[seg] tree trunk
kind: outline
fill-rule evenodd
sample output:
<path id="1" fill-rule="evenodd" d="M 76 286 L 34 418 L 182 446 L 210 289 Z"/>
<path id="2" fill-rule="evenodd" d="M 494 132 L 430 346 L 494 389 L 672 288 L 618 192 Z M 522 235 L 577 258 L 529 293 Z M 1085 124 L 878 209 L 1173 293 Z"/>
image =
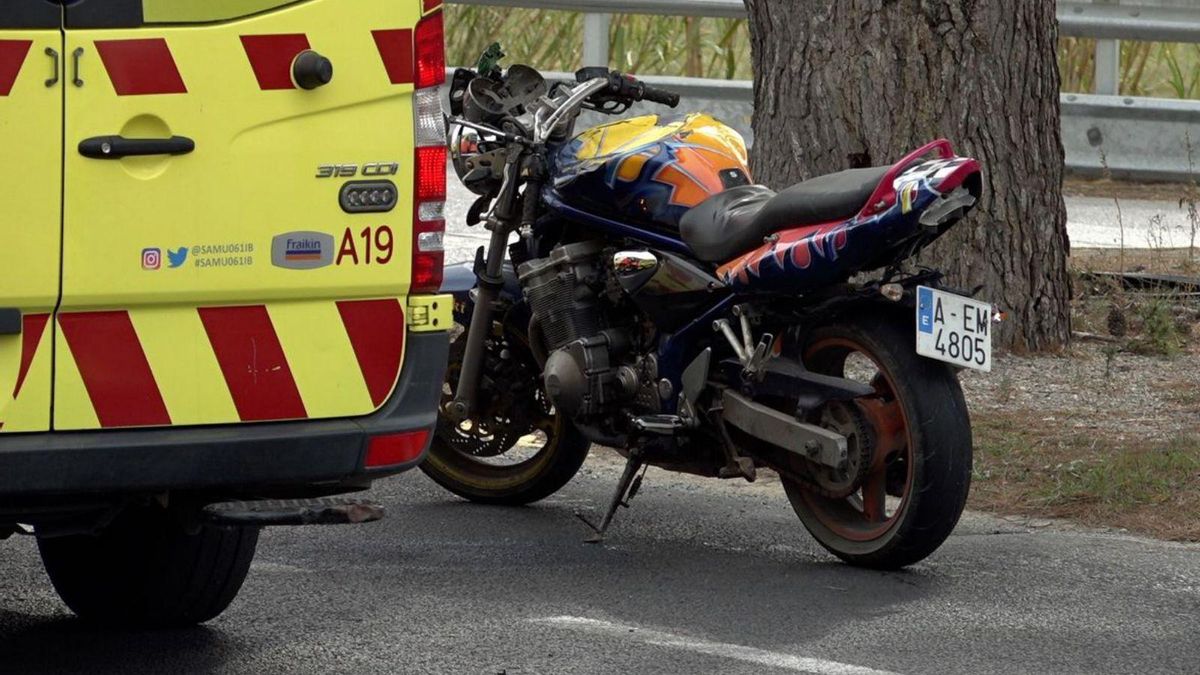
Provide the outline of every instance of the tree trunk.
<path id="1" fill-rule="evenodd" d="M 1047 0 L 747 0 L 756 75 L 753 166 L 756 180 L 777 187 L 850 167 L 889 164 L 928 141 L 941 137 L 950 138 L 959 154 L 975 157 L 984 165 L 984 195 L 975 212 L 921 256 L 921 261 L 946 271 L 949 283 L 968 289 L 983 283 L 983 295 L 1009 311 L 1009 319 L 999 334 L 1002 342 L 1017 349 L 1041 350 L 1065 344 L 1070 337 L 1068 246 L 1062 184 L 1064 161 L 1061 139 L 1055 3 Z"/>

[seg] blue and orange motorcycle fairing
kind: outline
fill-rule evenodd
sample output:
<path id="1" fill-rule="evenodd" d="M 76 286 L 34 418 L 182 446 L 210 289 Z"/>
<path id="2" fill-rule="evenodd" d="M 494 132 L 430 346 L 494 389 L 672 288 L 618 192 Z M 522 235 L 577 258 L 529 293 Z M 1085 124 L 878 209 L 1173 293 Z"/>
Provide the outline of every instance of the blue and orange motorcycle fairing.
<path id="1" fill-rule="evenodd" d="M 658 115 L 643 116 L 599 126 L 584 132 L 563 146 L 553 157 L 554 180 L 547 190 L 547 202 L 552 209 L 561 206 L 576 211 L 670 233 L 676 238 L 680 220 L 684 213 L 710 197 L 731 187 L 750 184 L 751 180 L 745 143 L 739 133 L 708 115 L 693 114 L 673 121 L 662 120 Z"/>
<path id="2" fill-rule="evenodd" d="M 960 187 L 965 187 L 978 197 L 980 166 L 975 159 L 954 156 L 947 141 L 937 141 L 911 154 L 892 168 L 861 212 L 849 220 L 784 229 L 773 240 L 718 268 L 718 276 L 736 292 L 803 292 L 842 281 L 852 274 L 875 267 L 890 258 L 892 249 L 921 234 L 924 227 L 920 221 L 923 212 Z M 940 151 L 941 159 L 916 163 L 932 150 Z"/>

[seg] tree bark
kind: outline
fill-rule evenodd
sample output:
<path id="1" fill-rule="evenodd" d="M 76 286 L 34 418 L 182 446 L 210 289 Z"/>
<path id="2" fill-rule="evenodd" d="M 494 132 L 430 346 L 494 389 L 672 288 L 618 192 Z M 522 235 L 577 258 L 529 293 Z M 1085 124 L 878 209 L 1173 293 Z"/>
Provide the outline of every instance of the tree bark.
<path id="1" fill-rule="evenodd" d="M 1041 350 L 1066 344 L 1070 337 L 1070 288 L 1066 260 L 1069 248 L 1062 188 L 1064 161 L 1061 139 L 1055 3 L 1047 0 L 747 0 L 756 77 L 753 164 L 755 180 L 778 188 L 822 174 L 858 166 L 890 164 L 925 142 L 941 137 L 950 138 L 959 154 L 975 157 L 984 165 L 984 195 L 976 211 L 921 256 L 921 261 L 946 271 L 950 283 L 967 289 L 983 283 L 983 295 L 1009 311 L 1009 319 L 999 332 L 1002 343 L 1019 350 Z"/>

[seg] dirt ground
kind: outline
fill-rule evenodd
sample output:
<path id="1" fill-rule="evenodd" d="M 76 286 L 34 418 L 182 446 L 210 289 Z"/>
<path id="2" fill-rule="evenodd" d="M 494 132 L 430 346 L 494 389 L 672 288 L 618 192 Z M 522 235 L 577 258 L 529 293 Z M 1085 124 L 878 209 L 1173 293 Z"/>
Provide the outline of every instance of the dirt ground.
<path id="1" fill-rule="evenodd" d="M 1107 198 L 1151 200 L 1160 201 L 1178 201 L 1188 194 L 1189 188 L 1200 191 L 1186 184 L 1172 183 L 1142 183 L 1108 180 L 1110 179 L 1085 179 L 1071 176 L 1064 182 L 1063 191 L 1066 196 L 1098 197 Z"/>
<path id="2" fill-rule="evenodd" d="M 1074 277 L 1073 327 L 1078 338 L 1059 355 L 999 356 L 993 374 L 966 372 L 960 377 L 971 408 L 975 435 L 975 471 L 971 507 L 1001 513 L 1073 519 L 1091 525 L 1119 527 L 1163 538 L 1200 541 L 1200 294 L 1171 288 L 1129 289 L 1094 272 L 1141 271 L 1197 276 L 1193 254 L 1184 250 L 1076 250 L 1071 260 Z"/>
<path id="3" fill-rule="evenodd" d="M 1138 443 L 1165 441 L 1185 435 L 1200 434 L 1200 350 L 1195 346 L 1172 357 L 1142 355 L 1123 351 L 1112 352 L 1107 344 L 1081 342 L 1059 355 L 999 356 L 993 374 L 966 371 L 960 376 L 974 415 L 986 418 L 1010 417 L 1015 426 L 1054 427 L 1069 435 L 1085 434 L 1116 443 Z"/>

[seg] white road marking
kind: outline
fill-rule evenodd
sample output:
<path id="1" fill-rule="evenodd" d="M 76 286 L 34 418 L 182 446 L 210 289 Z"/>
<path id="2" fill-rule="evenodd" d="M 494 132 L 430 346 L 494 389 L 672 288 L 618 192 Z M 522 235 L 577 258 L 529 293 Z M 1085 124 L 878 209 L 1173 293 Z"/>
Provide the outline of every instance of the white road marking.
<path id="1" fill-rule="evenodd" d="M 629 639 L 649 645 L 677 649 L 771 667 L 778 669 L 820 675 L 896 675 L 895 673 L 827 660 L 804 657 L 734 644 L 716 642 L 681 636 L 665 632 L 571 615 L 530 619 L 532 623 L 560 628 Z"/>

